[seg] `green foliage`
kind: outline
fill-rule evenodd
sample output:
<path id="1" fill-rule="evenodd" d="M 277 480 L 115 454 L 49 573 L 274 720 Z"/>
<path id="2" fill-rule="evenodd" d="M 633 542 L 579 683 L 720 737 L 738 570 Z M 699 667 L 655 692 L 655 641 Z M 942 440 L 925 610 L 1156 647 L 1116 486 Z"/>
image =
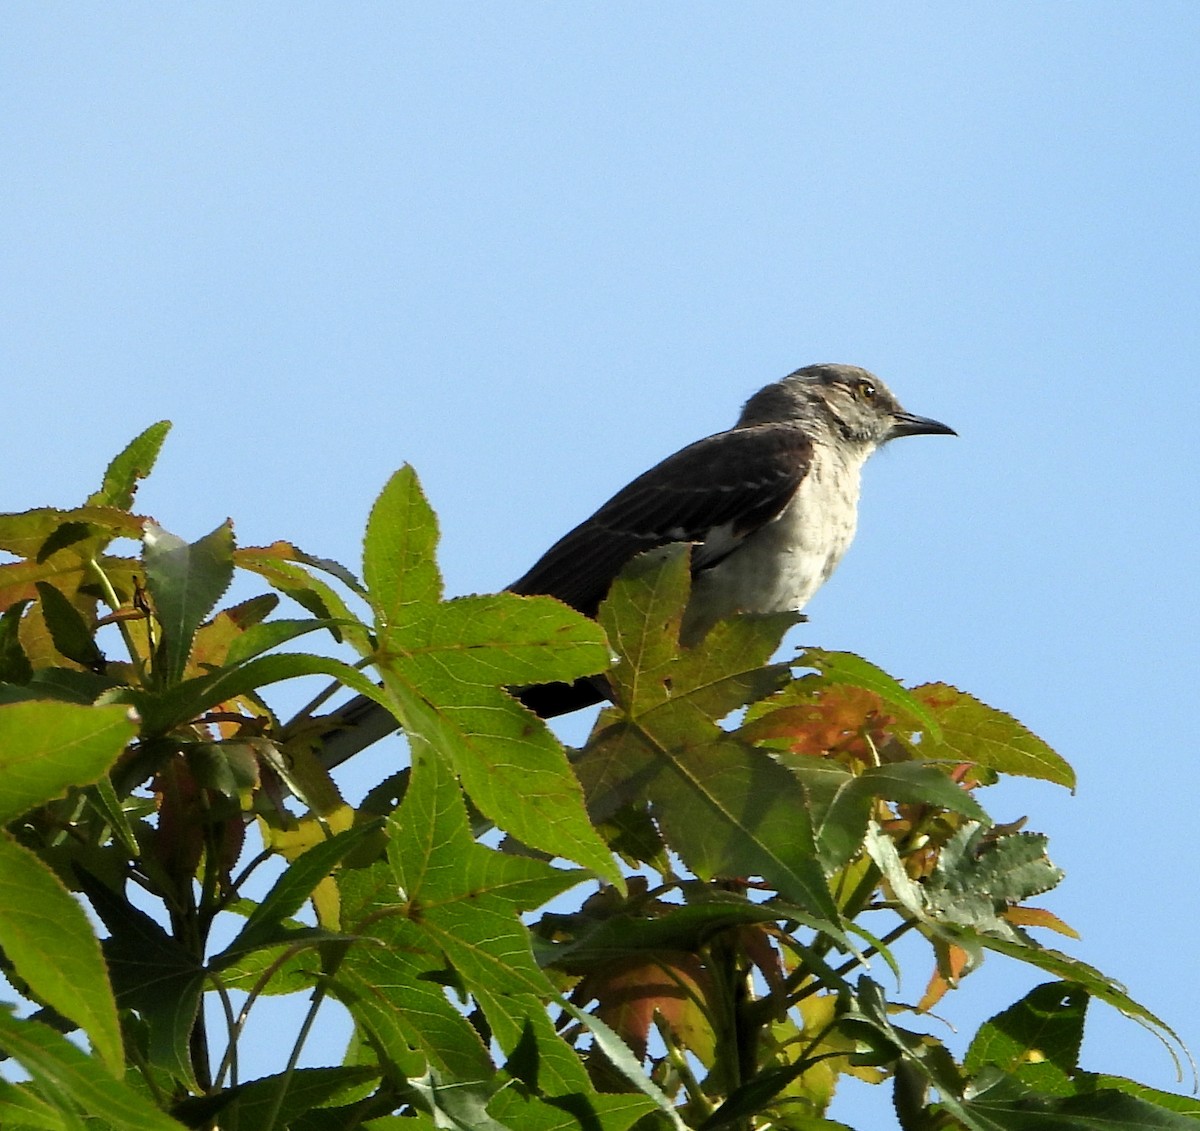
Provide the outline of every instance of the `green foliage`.
<path id="1" fill-rule="evenodd" d="M 1195 1127 L 1200 1103 L 1078 1067 L 1086 1007 L 1098 998 L 1179 1048 L 1173 1032 L 1100 971 L 1033 938 L 1031 931 L 1073 932 L 1036 901 L 1061 881 L 1042 836 L 990 818 L 979 795 L 1003 773 L 1074 787 L 1071 767 L 1016 720 L 943 683 L 908 689 L 860 656 L 809 648 L 791 663 L 772 660 L 793 616 L 742 617 L 717 625 L 696 648 L 678 644 L 690 579 L 685 546 L 633 561 L 592 623 L 552 599 L 501 594 L 445 600 L 436 560 L 437 524 L 411 468 L 396 473 L 374 505 L 366 534 L 362 577 L 286 542 L 236 548 L 229 523 L 191 544 L 129 509 L 168 432 L 161 422 L 116 457 L 84 506 L 0 516 L 0 692 L 0 948 L 15 1012 L 0 1011 L 0 1047 L 24 1072 L 0 1085 L 0 1125 L 6 1128 L 491 1128 L 837 1128 L 825 1115 L 844 1075 L 890 1086 L 902 1127 L 983 1131 Z M 331 775 L 339 716 L 278 718 L 263 698 L 274 683 L 317 676 L 377 700 L 403 725 L 410 764 L 388 768 L 357 811 L 344 802 Z M 984 1024 L 959 1063 L 921 1018 L 991 953 L 1004 954 L 1054 978 Z M 606 673 L 613 696 L 583 748 L 569 752 L 508 690 Z M 243 1080 L 245 1018 L 264 996 L 290 994 L 305 1018 L 266 1075 Z M 898 972 L 892 943 L 910 933 L 929 943 L 928 987 L 916 1007 L 892 1004 L 866 965 L 875 956 Z M 356 1030 L 342 1065 L 296 1067 L 307 1034 L 330 998 L 348 1009 Z M 271 591 L 218 608 L 238 573 Z M 297 647 L 323 635 L 362 663 Z M 254 885 L 256 868 L 270 857 L 284 865 L 271 885 Z M 137 559 L 109 552 L 116 539 L 140 541 Z M 212 1029 L 206 998 L 222 1003 L 226 1025 Z M 286 598 L 304 615 L 273 616 Z"/>

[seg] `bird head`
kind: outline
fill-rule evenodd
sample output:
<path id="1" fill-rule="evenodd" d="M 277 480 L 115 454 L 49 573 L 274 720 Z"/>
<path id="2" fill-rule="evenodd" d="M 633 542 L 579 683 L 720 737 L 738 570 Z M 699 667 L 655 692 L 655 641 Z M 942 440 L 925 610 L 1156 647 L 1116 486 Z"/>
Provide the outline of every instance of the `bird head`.
<path id="1" fill-rule="evenodd" d="M 744 427 L 757 424 L 794 422 L 803 425 L 816 435 L 827 435 L 831 440 L 863 447 L 866 453 L 894 438 L 922 434 L 957 434 L 950 427 L 935 420 L 907 412 L 879 378 L 859 367 L 837 364 L 817 364 L 800 369 L 755 394 L 745 405 L 737 426 Z"/>

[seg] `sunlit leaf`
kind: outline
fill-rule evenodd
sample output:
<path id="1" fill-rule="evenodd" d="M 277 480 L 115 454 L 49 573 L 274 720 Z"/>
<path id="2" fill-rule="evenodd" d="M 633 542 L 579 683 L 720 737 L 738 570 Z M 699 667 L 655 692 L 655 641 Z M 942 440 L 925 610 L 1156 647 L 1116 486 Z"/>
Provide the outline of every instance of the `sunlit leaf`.
<path id="1" fill-rule="evenodd" d="M 404 727 L 410 741 L 450 761 L 475 805 L 488 817 L 525 844 L 575 861 L 621 883 L 613 858 L 588 821 L 579 788 L 561 746 L 542 723 L 502 690 L 506 687 L 573 679 L 602 670 L 609 662 L 603 634 L 595 624 L 550 598 L 527 598 L 506 594 L 441 601 L 442 585 L 435 558 L 438 527 L 411 468 L 405 468 L 392 477 L 372 511 L 365 544 L 364 571 L 378 623 L 379 664 L 389 709 Z"/>
<path id="2" fill-rule="evenodd" d="M 797 661 L 799 666 L 816 668 L 829 683 L 853 686 L 869 690 L 904 717 L 918 723 L 935 741 L 940 738 L 941 727 L 937 717 L 918 697 L 877 666 L 852 653 L 831 651 L 812 647 L 803 650 Z"/>
<path id="3" fill-rule="evenodd" d="M 0 1008 L 0 1046 L 26 1070 L 40 1088 L 43 1098 L 65 1111 L 84 1113 L 122 1131 L 182 1131 L 182 1125 L 161 1112 L 139 1093 L 111 1075 L 99 1062 L 87 1055 L 63 1037 L 38 1022 L 14 1019 L 7 1010 Z"/>
<path id="4" fill-rule="evenodd" d="M 936 716 L 942 729 L 942 739 L 922 742 L 919 747 L 920 756 L 928 759 L 975 763 L 1000 772 L 1037 778 L 1074 788 L 1076 776 L 1070 766 L 1044 742 L 1008 714 L 991 707 L 947 684 L 933 683 L 914 688 L 911 694 Z"/>
<path id="5" fill-rule="evenodd" d="M 81 907 L 47 866 L 33 854 L 0 832 L 0 947 L 17 972 L 41 999 L 83 1027 L 100 1058 L 115 1076 L 123 1070 L 124 1057 L 117 1013 L 100 946 Z"/>
<path id="6" fill-rule="evenodd" d="M 164 420 L 148 427 L 112 460 L 105 472 L 101 487 L 87 499 L 87 504 L 94 506 L 108 506 L 126 510 L 131 506 L 139 481 L 149 475 L 155 463 L 164 441 L 171 427 L 171 422 Z"/>
<path id="7" fill-rule="evenodd" d="M 70 787 L 91 784 L 107 771 L 136 732 L 136 723 L 128 707 L 117 705 L 89 707 L 51 701 L 33 701 L 0 705 L 0 822 L 7 822 L 36 806 L 63 795 Z"/>

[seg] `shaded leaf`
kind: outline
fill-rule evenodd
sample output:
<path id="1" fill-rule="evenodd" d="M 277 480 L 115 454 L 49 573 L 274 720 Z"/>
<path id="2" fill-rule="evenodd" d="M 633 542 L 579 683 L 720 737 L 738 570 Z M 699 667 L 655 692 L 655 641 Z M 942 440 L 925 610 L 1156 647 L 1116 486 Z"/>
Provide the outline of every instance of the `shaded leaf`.
<path id="1" fill-rule="evenodd" d="M 380 827 L 379 822 L 371 821 L 337 834 L 301 854 L 294 860 L 251 914 L 236 937 L 222 953 L 212 959 L 210 965 L 217 970 L 247 951 L 265 945 L 289 941 L 292 932 L 282 926 L 283 920 L 298 911 L 320 881 L 330 874 L 334 869 L 357 844 Z"/>
<path id="2" fill-rule="evenodd" d="M 1080 1090 L 1097 1090 L 1118 1091 L 1144 1100 L 1158 1107 L 1189 1116 L 1195 1119 L 1200 1118 L 1200 1099 L 1193 1095 L 1179 1095 L 1152 1088 L 1127 1078 L 1106 1074 L 1078 1073 L 1075 1081 Z"/>
<path id="3" fill-rule="evenodd" d="M 195 958 L 150 917 L 98 879 L 82 871 L 79 875 L 81 886 L 110 935 L 103 945 L 119 1006 L 136 1010 L 146 1023 L 149 1033 L 150 1062 L 195 1089 L 189 1046 L 190 1033 L 199 1008 L 206 974 Z"/>
<path id="4" fill-rule="evenodd" d="M 1175 1031 L 1153 1013 L 1132 999 L 1123 986 L 1088 964 L 1054 949 L 1042 947 L 1027 941 L 1022 943 L 991 935 L 978 935 L 978 942 L 986 948 L 1026 963 L 1066 981 L 1080 984 L 1092 998 L 1104 1001 L 1154 1034 L 1169 1052 L 1177 1067 L 1181 1068 L 1180 1055 L 1185 1057 L 1195 1073 L 1194 1063 Z"/>
<path id="5" fill-rule="evenodd" d="M 65 657 L 88 668 L 98 668 L 105 660 L 93 638 L 93 631 L 79 611 L 57 588 L 45 582 L 38 581 L 36 587 L 40 601 L 42 613 L 56 649 Z"/>
<path id="6" fill-rule="evenodd" d="M 378 1077 L 378 1069 L 356 1066 L 296 1068 L 289 1073 L 262 1077 L 217 1095 L 184 1102 L 175 1109 L 175 1114 L 195 1126 L 201 1126 L 201 1117 L 218 1115 L 221 1127 L 254 1129 L 272 1126 L 281 1130 L 290 1127 L 296 1119 L 315 1108 L 324 1106 L 351 1090 L 356 1089 Z"/>
<path id="7" fill-rule="evenodd" d="M 1099 1090 L 1064 1096 L 1049 1096 L 1035 1092 L 1013 1076 L 997 1073 L 986 1081 L 987 1086 L 977 1088 L 957 1113 L 969 1126 L 988 1131 L 1153 1131 L 1195 1131 L 1196 1121 L 1189 1116 L 1177 1113 L 1117 1090 Z"/>
<path id="8" fill-rule="evenodd" d="M 972 1041 L 963 1062 L 964 1071 L 976 1076 L 987 1064 L 1015 1076 L 1023 1083 L 1040 1091 L 1068 1093 L 1075 1090 L 1070 1081 L 1077 1068 L 1088 1002 L 1088 992 L 1080 985 L 1068 982 L 1052 982 L 1035 987 L 1019 1001 L 991 1018 L 981 1026 Z"/>
<path id="9" fill-rule="evenodd" d="M 20 639 L 20 631 L 21 621 L 25 610 L 32 602 L 32 598 L 23 598 L 11 604 L 0 617 L 0 682 L 25 685 L 33 677 L 33 668 L 22 646 Z"/>
<path id="10" fill-rule="evenodd" d="M 839 1029 L 856 1042 L 860 1062 L 894 1066 L 898 1080 L 907 1080 L 910 1087 L 918 1081 L 924 1089 L 935 1088 L 944 1107 L 973 1131 L 989 1131 L 985 1124 L 971 1118 L 963 1102 L 965 1080 L 950 1054 L 941 1043 L 926 1035 L 908 1031 L 892 1023 L 886 998 L 880 986 L 867 976 L 859 978 L 856 994 L 845 999 L 839 1018 Z"/>
<path id="11" fill-rule="evenodd" d="M 687 550 L 677 548 L 636 558 L 618 578 L 600 610 L 600 619 L 620 659 L 610 675 L 616 707 L 601 714 L 595 734 L 576 766 L 593 815 L 600 820 L 635 800 L 649 800 L 668 844 L 697 876 L 761 876 L 790 900 L 835 923 L 838 916 L 817 860 L 805 793 L 801 785 L 771 754 L 720 728 L 709 711 L 723 716 L 750 697 L 774 691 L 775 672 L 761 680 L 744 674 L 766 663 L 791 617 L 747 617 L 735 626 L 718 626 L 699 649 L 682 652 L 677 638 L 690 583 Z"/>
<path id="12" fill-rule="evenodd" d="M 191 545 L 147 520 L 144 533 L 144 562 L 147 586 L 163 633 L 161 648 L 163 668 L 159 678 L 167 685 L 178 683 L 183 677 L 195 632 L 226 590 L 233 577 L 233 534 L 231 524 L 227 522 Z"/>

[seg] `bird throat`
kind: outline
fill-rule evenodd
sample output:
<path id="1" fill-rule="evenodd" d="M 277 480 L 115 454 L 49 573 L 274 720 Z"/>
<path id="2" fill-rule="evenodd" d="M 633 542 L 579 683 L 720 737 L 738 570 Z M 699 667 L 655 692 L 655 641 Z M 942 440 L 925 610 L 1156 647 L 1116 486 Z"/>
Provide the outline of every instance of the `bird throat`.
<path id="1" fill-rule="evenodd" d="M 855 535 L 862 466 L 869 452 L 856 446 L 822 443 L 814 446 L 812 464 L 793 497 L 778 516 L 747 536 L 737 551 L 713 567 L 697 574 L 681 637 L 685 645 L 695 644 L 719 620 L 738 612 L 757 613 L 799 611 L 833 572 Z"/>

